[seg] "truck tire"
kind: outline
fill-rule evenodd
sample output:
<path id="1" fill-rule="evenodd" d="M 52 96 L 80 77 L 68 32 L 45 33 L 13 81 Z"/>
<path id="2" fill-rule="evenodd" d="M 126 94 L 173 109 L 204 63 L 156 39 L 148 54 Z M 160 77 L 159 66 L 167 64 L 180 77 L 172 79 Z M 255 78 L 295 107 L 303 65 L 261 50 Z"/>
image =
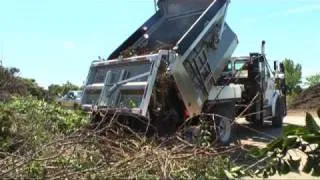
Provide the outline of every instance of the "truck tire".
<path id="1" fill-rule="evenodd" d="M 213 106 L 209 107 L 207 112 L 205 113 L 210 113 L 215 114 L 214 119 L 216 130 L 215 128 L 217 138 L 222 145 L 229 145 L 229 144 L 233 139 L 233 134 L 234 128 L 233 124 L 235 116 L 235 109 L 234 102 L 230 101 L 232 102 L 218 102 L 213 104 Z"/>
<path id="2" fill-rule="evenodd" d="M 276 128 L 282 127 L 284 114 L 282 113 L 284 112 L 283 109 L 282 104 L 280 99 L 278 98 L 276 102 L 275 113 L 275 115 L 272 120 L 272 126 L 274 127 L 278 127 Z"/>
<path id="3" fill-rule="evenodd" d="M 217 122 L 216 124 L 217 132 L 216 132 L 219 139 L 219 142 L 224 145 L 229 145 L 230 142 L 233 138 L 233 128 L 232 124 L 233 122 L 226 118 L 216 117 L 214 118 L 218 119 L 215 121 Z"/>

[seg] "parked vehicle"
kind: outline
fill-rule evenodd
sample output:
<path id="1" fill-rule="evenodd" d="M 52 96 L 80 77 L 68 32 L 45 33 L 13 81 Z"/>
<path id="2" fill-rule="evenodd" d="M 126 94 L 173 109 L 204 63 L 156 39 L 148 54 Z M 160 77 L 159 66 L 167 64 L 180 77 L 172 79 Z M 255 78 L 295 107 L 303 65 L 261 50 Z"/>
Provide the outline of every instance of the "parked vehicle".
<path id="1" fill-rule="evenodd" d="M 82 93 L 82 91 L 69 91 L 69 92 L 60 98 L 57 99 L 57 103 L 66 107 L 74 107 L 76 105 L 80 105 L 81 101 Z"/>

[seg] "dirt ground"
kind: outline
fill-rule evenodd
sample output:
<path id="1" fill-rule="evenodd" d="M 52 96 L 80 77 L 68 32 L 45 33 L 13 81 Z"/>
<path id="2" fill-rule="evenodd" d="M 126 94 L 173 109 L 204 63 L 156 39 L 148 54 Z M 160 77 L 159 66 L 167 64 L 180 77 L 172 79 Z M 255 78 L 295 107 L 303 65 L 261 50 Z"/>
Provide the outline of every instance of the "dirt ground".
<path id="1" fill-rule="evenodd" d="M 271 126 L 271 122 L 265 122 L 263 127 L 256 128 L 250 124 L 244 119 L 238 119 L 236 124 L 235 131 L 235 135 L 236 139 L 240 141 L 242 145 L 252 146 L 259 147 L 263 147 L 269 143 L 273 138 L 281 136 L 282 132 L 281 128 L 274 128 Z M 284 126 L 288 124 L 303 126 L 305 125 L 305 120 L 306 110 L 290 110 L 284 120 Z M 270 179 L 318 179 L 320 178 L 315 178 L 307 174 L 302 173 L 300 174 L 294 173 L 290 173 L 285 176 L 274 176 Z M 311 111 L 315 118 L 315 111 Z M 319 125 L 320 123 L 319 117 L 317 118 Z"/>
<path id="2" fill-rule="evenodd" d="M 271 126 L 271 122 L 266 121 L 263 126 L 264 127 L 255 127 L 244 119 L 238 119 L 236 124 L 235 131 L 235 136 L 239 138 L 242 142 L 244 142 L 248 141 L 248 143 L 252 144 L 252 143 L 263 146 L 267 144 L 272 138 L 281 136 L 282 129 L 280 128 L 274 128 Z M 288 124 L 291 124 L 300 126 L 304 126 L 305 124 L 305 119 L 306 113 L 307 111 L 303 110 L 291 110 L 287 112 L 289 113 L 288 114 L 284 119 L 284 126 Z M 319 118 L 317 118 L 316 113 L 317 112 L 310 110 L 312 111 L 308 111 L 318 120 L 319 125 Z"/>

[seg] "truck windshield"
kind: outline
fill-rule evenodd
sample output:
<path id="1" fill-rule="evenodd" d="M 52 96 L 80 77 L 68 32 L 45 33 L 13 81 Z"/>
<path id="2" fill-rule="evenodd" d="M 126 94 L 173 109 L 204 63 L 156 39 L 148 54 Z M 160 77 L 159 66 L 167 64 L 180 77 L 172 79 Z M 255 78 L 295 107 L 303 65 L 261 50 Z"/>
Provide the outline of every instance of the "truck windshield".
<path id="1" fill-rule="evenodd" d="M 232 70 L 232 64 L 230 61 L 225 68 L 224 71 L 225 72 L 231 72 Z"/>
<path id="2" fill-rule="evenodd" d="M 236 62 L 235 60 L 234 67 L 235 65 L 235 70 L 238 71 L 243 70 L 247 70 L 248 69 L 247 65 L 247 61 L 245 60 L 237 60 Z"/>

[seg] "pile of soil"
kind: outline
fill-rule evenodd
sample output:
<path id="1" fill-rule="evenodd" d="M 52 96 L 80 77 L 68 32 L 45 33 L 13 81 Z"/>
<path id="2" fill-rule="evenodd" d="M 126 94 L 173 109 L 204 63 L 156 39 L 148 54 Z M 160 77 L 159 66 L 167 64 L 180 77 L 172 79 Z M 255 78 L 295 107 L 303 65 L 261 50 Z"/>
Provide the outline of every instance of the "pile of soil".
<path id="1" fill-rule="evenodd" d="M 317 85 L 312 87 L 311 87 L 305 90 L 300 94 L 296 97 L 290 106 L 291 109 L 315 109 L 320 108 L 320 84 Z"/>

